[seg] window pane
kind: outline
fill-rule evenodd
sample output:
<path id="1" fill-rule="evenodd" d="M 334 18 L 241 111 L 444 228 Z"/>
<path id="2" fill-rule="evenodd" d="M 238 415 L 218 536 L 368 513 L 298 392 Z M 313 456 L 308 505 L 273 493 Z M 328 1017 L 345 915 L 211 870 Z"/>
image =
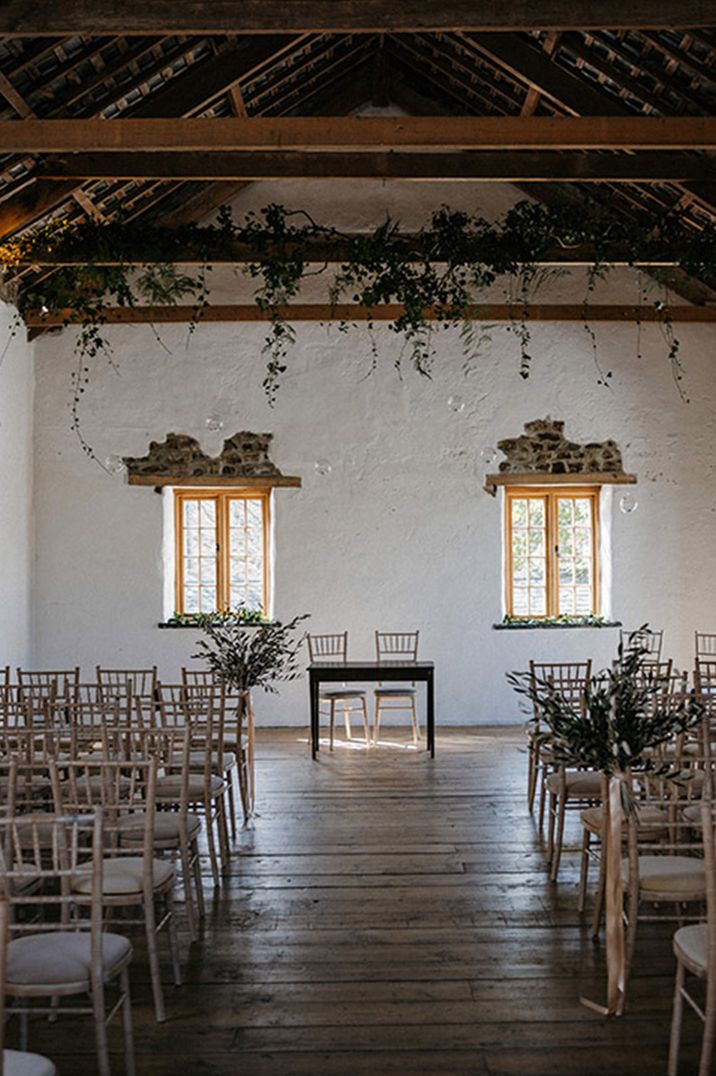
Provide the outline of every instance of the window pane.
<path id="1" fill-rule="evenodd" d="M 576 611 L 575 607 L 574 590 L 570 587 L 560 587 L 559 592 L 559 605 L 561 614 L 574 614 Z"/>
<path id="2" fill-rule="evenodd" d="M 193 557 L 199 555 L 199 536 L 197 531 L 187 530 L 184 536 L 184 550 L 187 556 Z"/>
<path id="3" fill-rule="evenodd" d="M 232 498 L 229 502 L 229 579 L 230 587 L 229 600 L 232 607 L 243 605 L 252 609 L 262 609 L 264 599 L 263 591 L 264 565 L 263 502 L 255 498 Z"/>
<path id="4" fill-rule="evenodd" d="M 546 510 L 544 496 L 512 498 L 510 510 L 512 552 L 512 613 L 517 616 L 542 616 L 546 614 L 547 588 Z"/>
<path id="5" fill-rule="evenodd" d="M 527 589 L 523 588 L 515 587 L 513 591 L 513 613 L 517 616 L 525 616 L 529 614 L 528 593 Z"/>
<path id="6" fill-rule="evenodd" d="M 558 497 L 558 510 L 559 528 L 558 532 L 559 568 L 558 613 L 569 615 L 587 615 L 597 611 L 593 606 L 593 544 L 594 540 L 592 510 L 592 501 L 586 497 Z"/>
<path id="7" fill-rule="evenodd" d="M 198 587 L 192 586 L 184 586 L 184 613 L 190 613 L 199 612 L 199 592 Z"/>
<path id="8" fill-rule="evenodd" d="M 217 606 L 216 599 L 216 590 L 212 587 L 201 587 L 201 594 L 200 602 L 201 606 L 201 611 L 209 613 L 216 611 Z"/>
<path id="9" fill-rule="evenodd" d="M 513 560 L 513 578 L 516 584 L 522 583 L 523 584 L 527 582 L 527 559 L 524 557 L 515 557 Z"/>
<path id="10" fill-rule="evenodd" d="M 184 559 L 184 579 L 185 583 L 193 583 L 195 584 L 199 582 L 199 563 L 197 558 L 192 557 Z"/>
<path id="11" fill-rule="evenodd" d="M 207 585 L 212 586 L 216 586 L 216 577 L 217 571 L 216 558 L 202 557 L 200 561 L 201 571 L 201 582 L 203 586 Z"/>
<path id="12" fill-rule="evenodd" d="M 199 514 L 198 501 L 184 501 L 184 526 L 195 527 L 198 525 Z"/>
<path id="13" fill-rule="evenodd" d="M 200 552 L 203 557 L 212 556 L 216 556 L 216 535 L 214 529 L 206 530 L 202 529 L 200 533 Z"/>
<path id="14" fill-rule="evenodd" d="M 207 500 L 205 499 L 200 502 L 200 521 L 202 527 L 211 527 L 215 526 L 216 512 L 214 500 Z"/>
<path id="15" fill-rule="evenodd" d="M 542 499 L 531 498 L 529 502 L 529 523 L 530 527 L 544 527 L 544 520 L 545 516 L 544 509 L 544 503 Z"/>
<path id="16" fill-rule="evenodd" d="M 531 589 L 529 593 L 529 613 L 533 616 L 542 616 L 546 615 L 546 595 L 544 591 L 540 590 Z"/>
<path id="17" fill-rule="evenodd" d="M 574 503 L 575 523 L 578 525 L 586 525 L 591 526 L 591 514 L 590 501 L 585 498 L 575 498 Z"/>
<path id="18" fill-rule="evenodd" d="M 571 526 L 573 521 L 572 512 L 572 502 L 562 499 L 558 503 L 558 522 L 560 526 Z"/>
<path id="19" fill-rule="evenodd" d="M 542 530 L 531 529 L 529 533 L 529 550 L 530 556 L 545 556 L 545 532 Z"/>
<path id="20" fill-rule="evenodd" d="M 523 527 L 527 525 L 528 515 L 527 501 L 522 499 L 512 499 L 512 523 L 513 527 Z"/>

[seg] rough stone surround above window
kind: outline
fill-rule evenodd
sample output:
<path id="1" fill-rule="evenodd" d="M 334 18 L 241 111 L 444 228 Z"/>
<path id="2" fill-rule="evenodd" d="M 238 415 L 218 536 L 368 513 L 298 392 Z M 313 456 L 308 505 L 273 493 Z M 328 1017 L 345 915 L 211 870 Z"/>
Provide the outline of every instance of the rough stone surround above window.
<path id="1" fill-rule="evenodd" d="M 224 484 L 274 486 L 300 486 L 300 478 L 284 475 L 270 459 L 269 449 L 273 434 L 241 431 L 226 439 L 219 456 L 209 456 L 202 449 L 197 439 L 185 434 L 168 433 L 163 442 L 152 441 L 145 457 L 124 457 L 129 484 L 152 485 L 219 485 Z"/>
<path id="2" fill-rule="evenodd" d="M 597 483 L 635 483 L 636 476 L 625 473 L 620 449 L 615 441 L 579 443 L 568 440 L 564 434 L 565 422 L 548 417 L 525 423 L 523 433 L 516 437 L 499 441 L 497 447 L 506 458 L 499 463 L 499 474 L 486 476 L 485 489 L 494 495 L 498 485 L 517 485 L 542 481 L 546 484 L 569 482 L 575 479 Z"/>

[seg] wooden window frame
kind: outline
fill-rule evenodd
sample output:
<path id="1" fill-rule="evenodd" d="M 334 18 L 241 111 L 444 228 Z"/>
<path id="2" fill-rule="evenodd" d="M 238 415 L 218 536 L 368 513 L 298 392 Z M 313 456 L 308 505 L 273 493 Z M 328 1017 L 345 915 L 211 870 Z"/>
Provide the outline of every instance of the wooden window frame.
<path id="1" fill-rule="evenodd" d="M 267 488 L 225 487 L 221 489 L 193 488 L 174 489 L 175 602 L 176 613 L 184 614 L 184 539 L 183 508 L 186 501 L 212 500 L 216 503 L 217 567 L 216 583 L 217 601 L 217 612 L 230 610 L 230 560 L 229 501 L 237 499 L 259 501 L 262 509 L 262 612 L 268 617 L 270 598 L 270 564 L 271 489 Z"/>
<path id="2" fill-rule="evenodd" d="M 587 498 L 590 502 L 592 517 L 592 612 L 583 616 L 599 615 L 601 606 L 600 551 L 600 487 L 596 486 L 554 485 L 542 487 L 536 485 L 505 487 L 504 506 L 505 564 L 505 601 L 507 615 L 513 619 L 544 620 L 570 614 L 559 614 L 559 593 L 558 504 L 559 498 Z M 531 498 L 544 500 L 545 505 L 546 602 L 545 614 L 532 614 L 514 615 L 513 541 L 512 530 L 512 500 Z M 577 617 L 583 614 L 573 614 Z"/>

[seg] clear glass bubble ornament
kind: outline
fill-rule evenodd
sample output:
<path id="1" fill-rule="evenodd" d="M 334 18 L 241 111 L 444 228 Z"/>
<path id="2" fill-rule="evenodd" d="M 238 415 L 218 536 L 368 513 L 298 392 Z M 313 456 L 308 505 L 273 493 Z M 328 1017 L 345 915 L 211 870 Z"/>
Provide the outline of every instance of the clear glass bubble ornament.
<path id="1" fill-rule="evenodd" d="M 619 508 L 622 513 L 626 515 L 633 513 L 638 507 L 638 502 L 634 495 L 630 492 L 624 492 L 619 499 Z"/>
<path id="2" fill-rule="evenodd" d="M 222 430 L 224 425 L 223 420 L 219 414 L 215 412 L 209 414 L 205 420 L 205 427 L 211 432 L 218 432 Z"/>
<path id="3" fill-rule="evenodd" d="M 106 470 L 109 474 L 116 475 L 122 474 L 126 469 L 126 465 L 122 457 L 116 454 L 111 454 L 105 458 L 104 465 Z"/>
<path id="4" fill-rule="evenodd" d="M 456 394 L 449 397 L 447 402 L 449 409 L 455 413 L 462 413 L 465 409 L 465 402 L 462 396 Z"/>
<path id="5" fill-rule="evenodd" d="M 320 458 L 315 461 L 314 468 L 317 475 L 324 477 L 329 475 L 332 471 L 332 465 L 330 461 L 324 458 Z"/>

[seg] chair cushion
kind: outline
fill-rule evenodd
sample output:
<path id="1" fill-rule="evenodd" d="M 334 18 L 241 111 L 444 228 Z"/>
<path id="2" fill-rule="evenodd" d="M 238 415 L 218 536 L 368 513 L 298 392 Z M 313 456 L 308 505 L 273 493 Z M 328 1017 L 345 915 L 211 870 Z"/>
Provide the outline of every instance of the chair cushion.
<path id="1" fill-rule="evenodd" d="M 705 975 L 708 961 L 708 927 L 706 923 L 700 923 L 683 927 L 676 931 L 673 941 L 674 950 L 675 954 L 683 959 L 694 969 L 700 969 Z"/>
<path id="2" fill-rule="evenodd" d="M 198 750 L 190 752 L 190 766 L 193 770 L 198 767 L 203 768 L 206 757 L 206 752 Z M 236 759 L 234 754 L 226 751 L 222 754 L 221 763 L 222 770 L 226 770 L 235 764 Z"/>
<path id="3" fill-rule="evenodd" d="M 601 776 L 599 772 L 585 771 L 566 771 L 566 786 L 568 797 L 598 798 L 601 790 Z M 552 773 L 547 778 L 546 785 L 549 792 L 558 793 L 561 787 L 560 774 Z"/>
<path id="4" fill-rule="evenodd" d="M 412 697 L 416 695 L 416 690 L 411 688 L 377 688 L 374 693 L 376 697 L 388 697 L 392 696 L 403 697 Z"/>
<path id="5" fill-rule="evenodd" d="M 701 826 L 701 804 L 699 801 L 695 801 L 682 809 L 683 818 L 687 821 L 699 827 Z"/>
<path id="6" fill-rule="evenodd" d="M 663 826 L 668 820 L 667 812 L 658 806 L 651 804 L 637 805 L 637 814 L 639 821 L 644 827 L 639 836 L 645 836 L 652 832 L 656 836 L 659 825 Z M 584 828 L 588 829 L 590 833 L 601 834 L 603 822 L 603 809 L 600 805 L 584 809 L 580 814 L 580 819 Z"/>
<path id="7" fill-rule="evenodd" d="M 3 1050 L 3 1068 L 4 1076 L 55 1076 L 56 1068 L 50 1060 L 37 1054 L 11 1050 Z"/>
<path id="8" fill-rule="evenodd" d="M 705 888 L 706 884 L 704 862 L 691 856 L 663 855 L 639 855 L 639 882 L 642 895 L 655 894 L 657 900 L 659 894 L 676 893 L 684 900 L 696 900 L 705 899 Z M 626 857 L 622 862 L 622 879 L 627 885 L 629 877 L 629 862 Z"/>
<path id="9" fill-rule="evenodd" d="M 103 865 L 103 882 L 102 891 L 105 896 L 125 895 L 141 893 L 143 888 L 143 857 L 125 856 L 104 859 Z M 163 860 L 153 860 L 153 887 L 158 888 L 169 882 L 174 876 L 174 867 L 171 862 Z M 89 895 L 92 890 L 92 874 L 90 869 L 76 872 L 72 880 L 72 892 Z"/>
<path id="10" fill-rule="evenodd" d="M 77 983 L 78 989 L 89 989 L 90 979 L 91 941 L 89 932 L 53 931 L 16 938 L 9 943 L 7 954 L 7 971 L 6 980 L 8 992 L 12 993 L 14 987 L 29 986 L 71 986 Z M 131 953 L 131 942 L 121 935 L 102 933 L 102 962 L 105 980 L 112 978 L 116 970 Z"/>
<path id="11" fill-rule="evenodd" d="M 180 774 L 171 774 L 157 778 L 156 786 L 156 801 L 178 802 L 181 797 L 182 783 L 182 778 Z M 190 774 L 189 781 L 189 798 L 190 802 L 202 801 L 205 796 L 203 775 Z M 212 775 L 210 779 L 210 794 L 213 798 L 224 791 L 225 783 L 219 776 Z"/>
<path id="12" fill-rule="evenodd" d="M 87 801 L 89 790 L 89 796 L 92 802 L 99 799 L 106 788 L 113 789 L 115 780 L 111 777 L 103 777 L 100 773 L 86 777 L 78 775 L 75 782 L 75 790 L 79 802 L 83 803 Z M 130 777 L 120 774 L 118 784 L 120 795 L 126 795 L 131 788 L 132 782 Z M 74 793 L 70 781 L 64 780 L 60 785 L 64 799 L 68 798 Z"/>
<path id="13" fill-rule="evenodd" d="M 320 698 L 325 699 L 356 699 L 365 698 L 366 694 L 365 690 L 329 690 L 329 691 L 320 691 Z"/>
<path id="14" fill-rule="evenodd" d="M 155 814 L 154 834 L 155 844 L 172 843 L 178 842 L 180 835 L 180 816 L 178 812 L 170 811 L 160 811 Z M 117 828 L 120 835 L 120 839 L 123 844 L 140 843 L 144 840 L 144 814 L 140 811 L 120 818 Z M 186 817 L 188 838 L 192 839 L 198 832 L 201 826 L 201 821 L 199 817 L 188 812 Z"/>

